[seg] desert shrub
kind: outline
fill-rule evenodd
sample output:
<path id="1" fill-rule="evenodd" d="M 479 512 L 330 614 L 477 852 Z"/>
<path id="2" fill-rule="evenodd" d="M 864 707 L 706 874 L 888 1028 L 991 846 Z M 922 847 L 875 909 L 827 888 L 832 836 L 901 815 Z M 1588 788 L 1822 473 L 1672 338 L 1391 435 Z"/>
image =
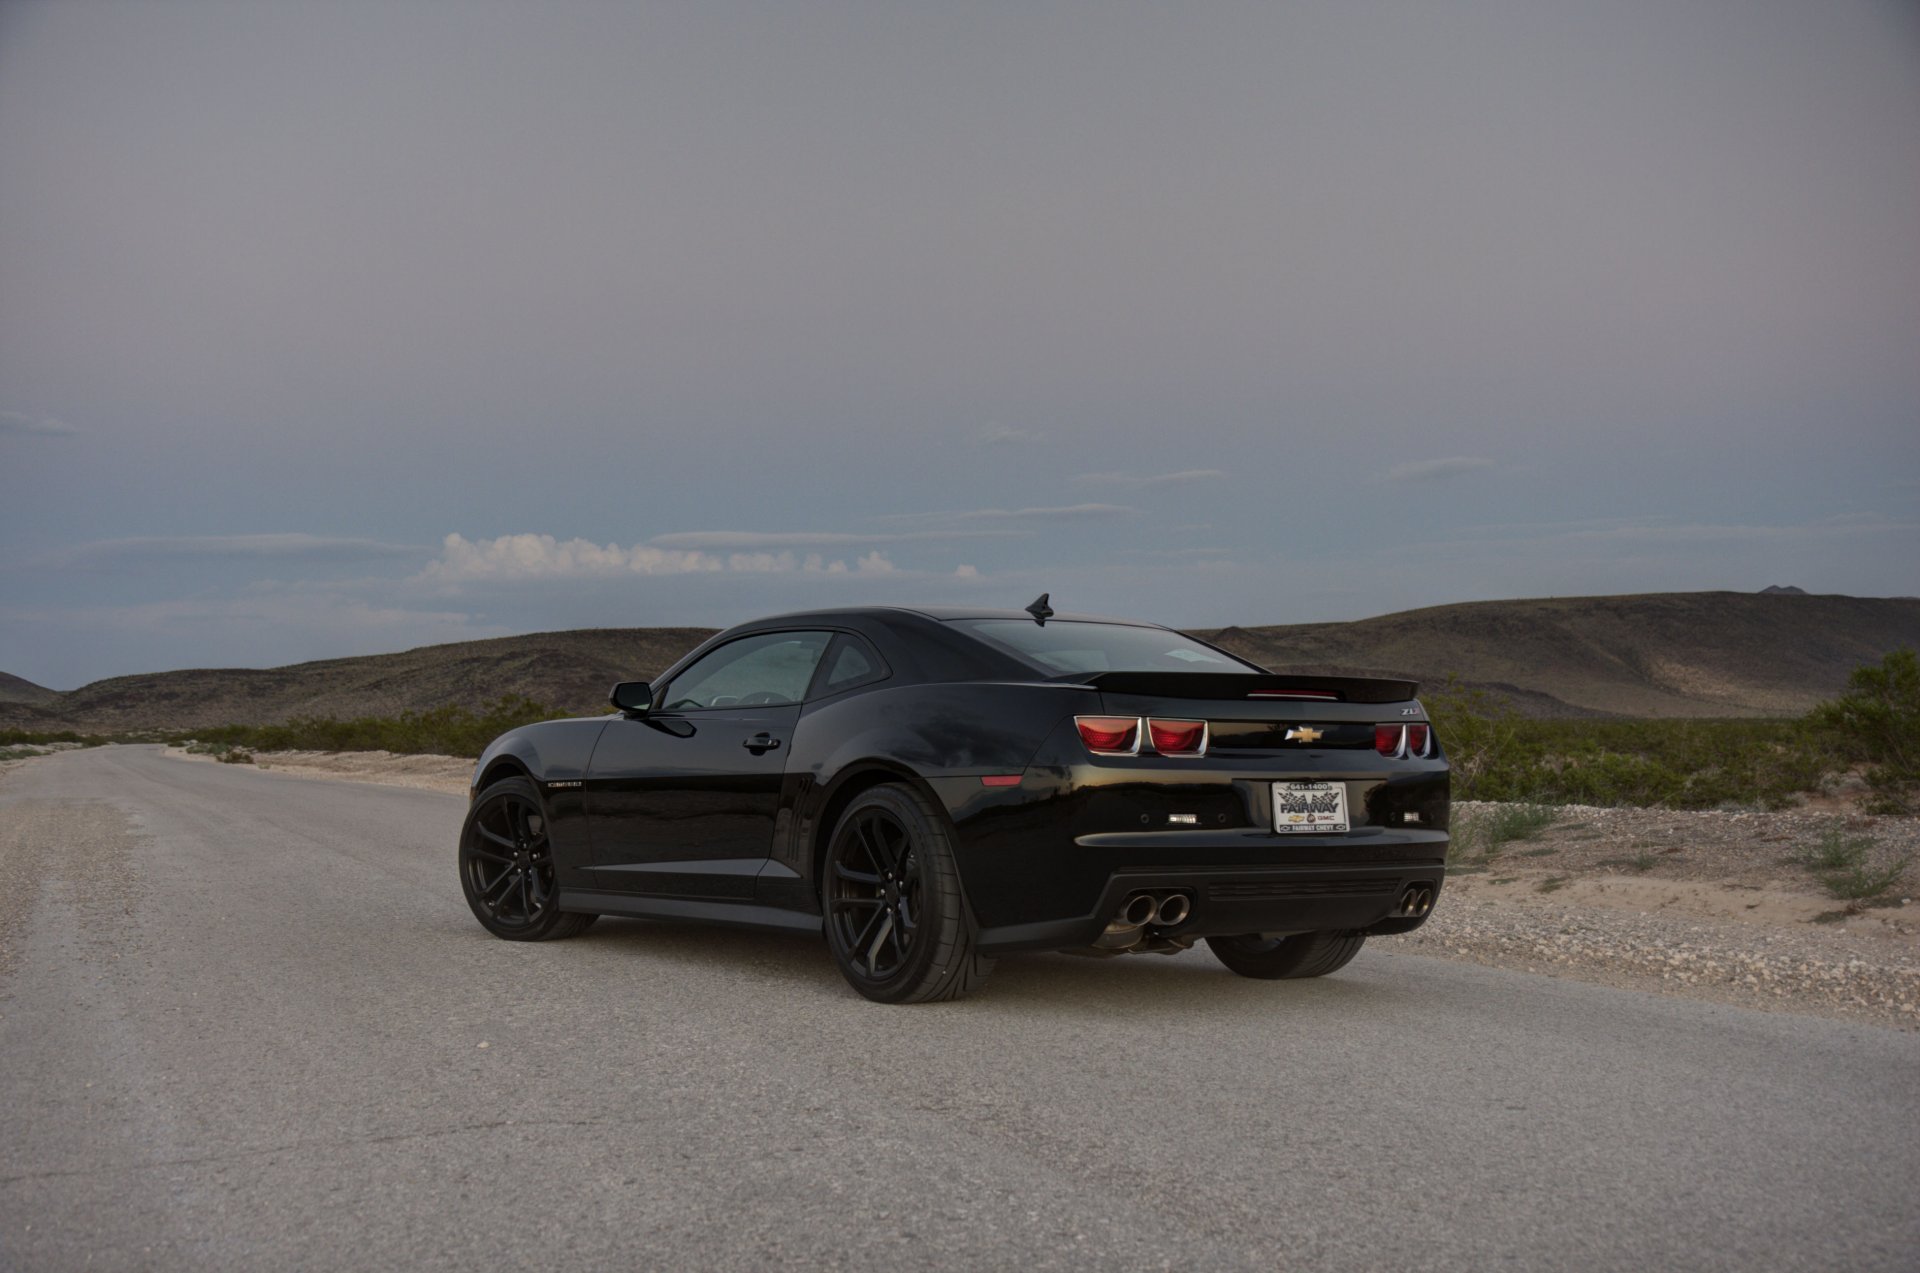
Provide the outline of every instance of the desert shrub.
<path id="1" fill-rule="evenodd" d="M 1831 896 L 1859 905 L 1888 904 L 1885 898 L 1892 886 L 1901 880 L 1912 861 L 1912 854 L 1905 854 L 1893 859 L 1874 860 L 1875 839 L 1868 835 L 1850 835 L 1838 826 L 1826 828 L 1817 844 L 1798 855 L 1798 861 L 1817 877 Z"/>
<path id="2" fill-rule="evenodd" d="M 1507 701 L 1481 689 L 1463 687 L 1451 677 L 1443 687 L 1421 697 L 1448 757 L 1456 799 L 1481 799 L 1476 790 L 1484 775 L 1522 763 L 1519 753 L 1519 719 Z"/>
<path id="3" fill-rule="evenodd" d="M 259 726 L 226 726 L 195 731 L 195 740 L 206 746 L 244 747 L 256 751 L 297 750 L 344 751 L 380 750 L 412 754 L 426 753 L 476 757 L 499 733 L 526 724 L 569 715 L 523 696 L 510 696 L 487 703 L 477 711 L 462 705 L 451 705 L 388 717 L 370 716 L 341 720 L 328 717 L 297 717 L 282 724 Z"/>
<path id="4" fill-rule="evenodd" d="M 1453 818 L 1450 830 L 1448 863 L 1458 866 L 1485 866 L 1494 861 L 1510 843 L 1532 840 L 1560 817 L 1558 811 L 1548 806 L 1536 804 L 1502 804 L 1483 809 L 1464 811 Z"/>
<path id="5" fill-rule="evenodd" d="M 1863 665 L 1850 674 L 1847 693 L 1809 713 L 1808 721 L 1840 758 L 1868 765 L 1865 777 L 1874 793 L 1870 807 L 1879 812 L 1908 813 L 1920 803 L 1920 658 L 1913 649 L 1897 649 L 1876 664 Z"/>
<path id="6" fill-rule="evenodd" d="M 1657 806 L 1693 809 L 1727 805 L 1785 807 L 1796 793 L 1817 790 L 1836 766 L 1832 755 L 1801 722 L 1774 720 L 1715 720 L 1521 719 L 1493 695 L 1450 687 L 1424 698 L 1452 767 L 1454 795 L 1457 799 L 1552 804 Z"/>

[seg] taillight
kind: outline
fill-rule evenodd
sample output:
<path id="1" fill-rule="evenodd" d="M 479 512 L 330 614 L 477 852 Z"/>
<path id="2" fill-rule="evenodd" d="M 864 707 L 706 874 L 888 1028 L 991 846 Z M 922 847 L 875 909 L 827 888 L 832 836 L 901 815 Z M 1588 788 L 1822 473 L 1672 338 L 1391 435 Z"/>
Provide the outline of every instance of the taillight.
<path id="1" fill-rule="evenodd" d="M 1397 757 L 1402 754 L 1406 744 L 1407 727 L 1397 724 L 1380 724 L 1375 726 L 1374 735 L 1374 745 L 1379 754 L 1389 757 Z"/>
<path id="2" fill-rule="evenodd" d="M 1088 750 L 1096 754 L 1109 755 L 1133 755 L 1139 753 L 1141 737 L 1141 720 L 1133 717 L 1075 716 L 1075 722 L 1079 733 Z"/>
<path id="3" fill-rule="evenodd" d="M 1154 752 L 1168 756 L 1200 756 L 1206 752 L 1208 728 L 1205 720 L 1175 720 L 1154 718 L 1148 720 L 1148 735 Z"/>
<path id="4" fill-rule="evenodd" d="M 1407 754 L 1413 757 L 1424 758 L 1430 754 L 1431 732 L 1430 726 L 1426 724 L 1411 724 L 1407 727 Z"/>

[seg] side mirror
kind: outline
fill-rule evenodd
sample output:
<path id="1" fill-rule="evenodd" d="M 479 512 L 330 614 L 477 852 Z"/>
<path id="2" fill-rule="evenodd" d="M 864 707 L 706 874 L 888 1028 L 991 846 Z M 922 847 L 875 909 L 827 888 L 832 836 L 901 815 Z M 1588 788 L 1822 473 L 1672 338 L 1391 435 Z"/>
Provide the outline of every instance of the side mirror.
<path id="1" fill-rule="evenodd" d="M 628 681 L 615 684 L 609 696 L 610 705 L 630 716 L 643 716 L 650 711 L 652 693 L 650 684 L 646 682 Z"/>

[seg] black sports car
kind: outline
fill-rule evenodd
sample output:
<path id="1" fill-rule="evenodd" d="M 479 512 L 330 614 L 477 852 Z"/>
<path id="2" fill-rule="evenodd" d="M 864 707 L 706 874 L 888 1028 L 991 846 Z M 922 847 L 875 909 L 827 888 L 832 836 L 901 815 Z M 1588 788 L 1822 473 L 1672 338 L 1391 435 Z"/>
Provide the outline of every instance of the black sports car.
<path id="1" fill-rule="evenodd" d="M 612 716 L 538 723 L 504 733 L 480 757 L 458 853 L 462 887 L 479 922 L 503 939 L 540 940 L 575 935 L 601 914 L 728 923 L 824 934 L 837 964 L 858 992 L 885 1003 L 952 998 L 980 984 L 999 954 L 1032 950 L 1178 953 L 1203 936 L 1227 968 L 1259 979 L 1322 976 L 1348 963 L 1368 936 L 1404 933 L 1424 923 L 1442 886 L 1448 842 L 1449 770 L 1411 681 L 1270 673 L 1223 650 L 1158 625 L 1052 613 L 1044 596 L 1026 611 L 870 608 L 791 614 L 743 624 L 711 638 L 653 683 L 615 685 Z"/>

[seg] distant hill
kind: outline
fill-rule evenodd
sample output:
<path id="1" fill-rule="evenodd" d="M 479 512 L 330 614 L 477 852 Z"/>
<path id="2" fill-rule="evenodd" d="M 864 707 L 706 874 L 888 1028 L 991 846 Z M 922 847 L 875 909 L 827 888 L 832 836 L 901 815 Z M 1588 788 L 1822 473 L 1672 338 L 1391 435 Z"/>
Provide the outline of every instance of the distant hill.
<path id="1" fill-rule="evenodd" d="M 1344 623 L 1225 629 L 1200 635 L 1275 669 L 1376 672 L 1412 677 L 1430 689 L 1456 676 L 1461 682 L 1505 692 L 1521 710 L 1533 715 L 1713 716 L 1793 715 L 1843 690 L 1849 671 L 1902 645 L 1920 648 L 1920 602 L 1908 599 L 1715 592 L 1517 600 L 1448 605 Z"/>
<path id="2" fill-rule="evenodd" d="M 1433 689 L 1449 679 L 1501 693 L 1529 716 L 1791 716 L 1840 691 L 1850 670 L 1901 645 L 1920 647 L 1920 600 L 1720 592 L 1498 601 L 1436 607 L 1344 623 L 1229 628 L 1196 633 L 1275 670 L 1371 673 L 1410 677 Z M 427 647 L 401 653 L 313 662 L 275 669 L 192 670 L 113 678 L 32 702 L 0 700 L 0 727 L 112 731 L 271 723 L 297 715 L 382 715 L 455 703 L 478 704 L 513 693 L 568 709 L 597 710 L 614 680 L 651 678 L 712 632 L 709 628 L 580 629 Z"/>
<path id="3" fill-rule="evenodd" d="M 0 673 L 0 703 L 43 704 L 59 697 L 58 692 L 6 673 Z"/>
<path id="4" fill-rule="evenodd" d="M 396 713 L 456 703 L 476 705 L 513 693 L 571 710 L 597 710 L 615 680 L 649 678 L 712 633 L 712 629 L 654 628 L 650 629 L 584 629 L 424 647 L 399 653 L 328 660 L 270 669 L 187 670 L 119 677 L 95 682 L 32 706 L 0 705 L 0 726 L 30 729 L 69 728 L 109 732 L 149 729 L 189 729 L 225 723 L 266 725 L 300 715 L 345 718 Z"/>

